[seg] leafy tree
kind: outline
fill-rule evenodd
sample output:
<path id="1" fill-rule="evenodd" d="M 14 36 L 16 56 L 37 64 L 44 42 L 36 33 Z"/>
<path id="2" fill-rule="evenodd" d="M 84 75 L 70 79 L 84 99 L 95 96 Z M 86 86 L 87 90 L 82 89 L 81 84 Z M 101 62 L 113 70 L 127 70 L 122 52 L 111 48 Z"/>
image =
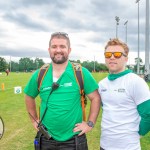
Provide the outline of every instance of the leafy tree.
<path id="1" fill-rule="evenodd" d="M 82 64 L 82 66 L 86 68 L 91 72 L 96 71 L 94 72 L 104 71 L 108 71 L 108 70 L 105 64 L 99 64 L 97 61 L 93 62 L 95 61 L 90 62 L 88 61 L 84 61 Z M 94 69 L 95 69 L 95 70 L 94 71 Z"/>
<path id="2" fill-rule="evenodd" d="M 94 67 L 93 63 L 90 63 L 89 61 L 83 61 L 82 66 L 86 68 L 91 72 L 95 69 L 94 68 L 93 65 Z"/>
<path id="3" fill-rule="evenodd" d="M 135 58 L 135 61 L 134 72 L 137 72 L 138 61 L 139 63 L 139 69 L 144 71 L 144 69 L 143 62 L 141 58 Z"/>
<path id="4" fill-rule="evenodd" d="M 108 71 L 108 69 L 106 65 L 102 63 L 100 65 L 100 70 L 98 71 Z"/>
<path id="5" fill-rule="evenodd" d="M 17 62 L 11 61 L 11 71 L 14 72 L 19 71 L 19 63 Z M 10 67 L 10 64 L 9 65 Z"/>
<path id="6" fill-rule="evenodd" d="M 139 61 L 140 66 L 143 62 L 141 58 L 135 58 L 135 64 L 139 63 L 137 62 Z"/>
<path id="7" fill-rule="evenodd" d="M 8 66 L 8 65 L 5 59 L 1 57 L 0 58 L 0 70 L 1 72 L 6 70 Z"/>
<path id="8" fill-rule="evenodd" d="M 34 62 L 34 66 L 35 66 L 34 70 L 39 68 L 44 65 L 44 63 L 43 59 L 36 58 Z"/>
<path id="9" fill-rule="evenodd" d="M 19 61 L 19 70 L 21 71 L 25 71 L 26 72 L 32 70 L 33 70 L 33 60 L 30 60 L 32 59 L 25 57 L 27 58 L 21 58 Z"/>
<path id="10" fill-rule="evenodd" d="M 77 60 L 77 63 L 81 63 L 80 60 Z"/>

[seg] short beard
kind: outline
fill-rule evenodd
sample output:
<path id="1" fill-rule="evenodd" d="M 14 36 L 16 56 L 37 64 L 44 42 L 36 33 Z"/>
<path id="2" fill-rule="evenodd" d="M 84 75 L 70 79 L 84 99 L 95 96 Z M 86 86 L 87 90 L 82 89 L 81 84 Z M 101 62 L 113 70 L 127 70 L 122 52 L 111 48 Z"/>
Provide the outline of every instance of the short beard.
<path id="1" fill-rule="evenodd" d="M 63 56 L 61 60 L 58 60 L 54 58 L 56 57 L 51 57 L 52 61 L 56 64 L 61 64 L 65 63 L 68 59 L 68 57 Z"/>

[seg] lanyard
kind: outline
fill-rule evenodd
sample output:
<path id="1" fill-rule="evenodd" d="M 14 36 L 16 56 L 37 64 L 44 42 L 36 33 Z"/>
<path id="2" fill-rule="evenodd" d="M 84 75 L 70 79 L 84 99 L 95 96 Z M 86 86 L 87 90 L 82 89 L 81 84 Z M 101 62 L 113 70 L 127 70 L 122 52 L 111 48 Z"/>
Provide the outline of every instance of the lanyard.
<path id="1" fill-rule="evenodd" d="M 46 103 L 46 107 L 44 111 L 43 116 L 42 116 L 40 121 L 38 125 L 39 127 L 41 125 L 42 121 L 43 120 L 48 108 L 47 106 L 48 102 L 48 100 L 53 91 L 54 91 L 59 87 L 59 83 L 58 85 L 55 81 L 52 85 L 52 88 L 47 98 Z"/>

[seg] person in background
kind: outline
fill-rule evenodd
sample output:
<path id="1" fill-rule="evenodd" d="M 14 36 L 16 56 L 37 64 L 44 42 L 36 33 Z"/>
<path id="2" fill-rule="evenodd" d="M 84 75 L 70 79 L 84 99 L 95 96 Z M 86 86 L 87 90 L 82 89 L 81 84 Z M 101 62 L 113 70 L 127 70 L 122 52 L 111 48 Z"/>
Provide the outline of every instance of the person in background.
<path id="1" fill-rule="evenodd" d="M 71 62 L 68 60 L 70 52 L 71 52 L 70 41 L 68 34 L 61 32 L 57 32 L 52 34 L 50 40 L 48 49 L 52 62 L 42 82 L 42 84 L 39 90 L 38 89 L 37 79 L 39 70 L 35 72 L 26 86 L 24 90 L 25 94 L 26 94 L 25 99 L 27 110 L 29 112 L 32 123 L 35 129 L 38 130 L 37 123 L 39 120 L 37 116 L 36 106 L 35 99 L 39 94 L 41 99 L 41 104 L 40 115 L 42 119 L 42 124 L 44 128 L 48 133 L 51 138 L 47 139 L 43 134 L 41 135 L 39 130 L 36 137 L 40 138 L 40 146 L 39 146 L 41 150 L 52 150 L 56 149 L 61 150 L 87 150 L 88 148 L 87 141 L 85 133 L 91 131 L 94 126 L 96 122 L 97 117 L 99 113 L 100 105 L 100 97 L 98 91 L 98 85 L 95 80 L 87 69 L 83 67 L 82 68 L 84 84 L 84 89 L 85 93 L 91 102 L 89 116 L 87 122 L 83 121 L 82 118 L 81 98 L 79 85 L 76 81 L 73 68 Z M 50 95 L 54 82 L 57 87 Z M 40 133 L 41 137 L 38 137 Z"/>
<path id="2" fill-rule="evenodd" d="M 5 71 L 7 76 L 9 75 L 9 69 L 5 69 L 7 70 Z"/>
<path id="3" fill-rule="evenodd" d="M 141 150 L 140 141 L 140 137 L 146 135 L 150 130 L 150 93 L 149 88 L 145 81 L 142 78 L 135 74 L 130 70 L 125 70 L 128 59 L 129 49 L 127 45 L 118 39 L 110 39 L 105 47 L 105 51 L 104 54 L 105 58 L 105 62 L 109 70 L 108 76 L 99 82 L 99 92 L 101 96 L 102 106 L 102 111 L 103 109 L 102 116 L 101 128 L 100 149 L 103 150 Z"/>

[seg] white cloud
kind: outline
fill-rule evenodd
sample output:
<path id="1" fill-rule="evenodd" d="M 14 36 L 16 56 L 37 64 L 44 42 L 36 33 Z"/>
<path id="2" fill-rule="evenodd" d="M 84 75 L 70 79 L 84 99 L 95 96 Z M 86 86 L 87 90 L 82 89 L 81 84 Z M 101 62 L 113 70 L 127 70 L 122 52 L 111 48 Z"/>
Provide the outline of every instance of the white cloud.
<path id="1" fill-rule="evenodd" d="M 49 55 L 47 49 L 50 36 L 51 33 L 59 31 L 66 32 L 68 33 L 71 41 L 72 51 L 70 57 L 71 59 L 90 60 L 95 60 L 99 62 L 104 62 L 103 52 L 106 42 L 111 38 L 116 37 L 116 25 L 115 16 L 118 16 L 120 19 L 118 29 L 118 37 L 123 40 L 126 38 L 124 21 L 128 20 L 128 35 L 127 33 L 128 40 L 128 44 L 131 52 L 130 61 L 129 63 L 134 63 L 134 60 L 137 56 L 137 51 L 138 43 L 137 39 L 138 35 L 137 16 L 138 5 L 136 4 L 134 0 L 128 0 L 124 1 L 116 0 L 115 1 L 111 0 L 104 1 L 94 0 L 88 0 L 84 1 L 78 0 L 71 1 L 71 0 L 62 1 L 58 0 L 43 0 L 45 1 L 37 0 L 17 0 L 14 2 L 10 0 L 5 1 L 0 1 L 0 20 L 1 24 L 0 29 L 0 56 L 9 59 L 10 55 L 13 60 L 18 60 L 19 57 L 37 57 L 44 58 L 46 62 L 50 60 Z M 140 1 L 140 56 L 144 62 L 145 36 L 145 1 Z"/>

